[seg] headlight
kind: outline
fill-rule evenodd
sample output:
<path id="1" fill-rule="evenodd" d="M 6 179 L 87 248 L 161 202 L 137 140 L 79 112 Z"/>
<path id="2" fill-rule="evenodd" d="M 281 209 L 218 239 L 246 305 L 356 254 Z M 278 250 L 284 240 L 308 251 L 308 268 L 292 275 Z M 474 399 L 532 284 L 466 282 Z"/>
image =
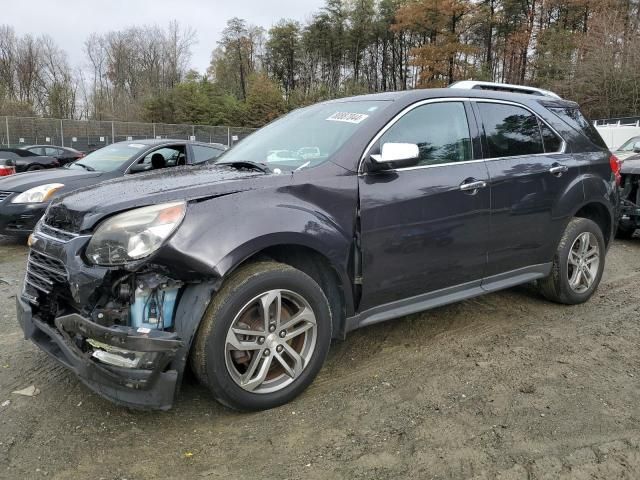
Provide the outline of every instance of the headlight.
<path id="1" fill-rule="evenodd" d="M 47 184 L 32 188 L 26 191 L 21 193 L 10 202 L 14 203 L 42 203 L 48 201 L 54 193 L 64 187 L 64 184 L 58 183 L 53 183 L 51 184 Z"/>
<path id="2" fill-rule="evenodd" d="M 112 217 L 100 224 L 87 246 L 86 256 L 92 263 L 100 265 L 119 265 L 143 258 L 158 250 L 167 238 L 177 229 L 184 217 L 186 206 L 186 202 L 174 202 L 135 209 Z"/>

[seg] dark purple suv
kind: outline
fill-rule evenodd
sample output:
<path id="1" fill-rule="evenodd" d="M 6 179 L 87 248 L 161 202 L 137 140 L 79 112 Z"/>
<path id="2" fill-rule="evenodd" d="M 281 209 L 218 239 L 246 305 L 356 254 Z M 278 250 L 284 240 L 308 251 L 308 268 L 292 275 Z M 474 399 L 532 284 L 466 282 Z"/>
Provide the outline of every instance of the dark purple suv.
<path id="1" fill-rule="evenodd" d="M 32 235 L 28 269 L 17 312 L 26 336 L 67 367 L 95 392 L 127 406 L 170 409 L 187 364 L 222 404 L 242 410 L 266 409 L 285 403 L 302 392 L 319 372 L 333 338 L 342 338 L 353 329 L 528 282 L 536 282 L 545 298 L 568 305 L 584 302 L 594 293 L 602 276 L 606 251 L 616 227 L 618 164 L 576 105 L 547 92 L 508 86 L 465 83 L 456 88 L 388 93 L 336 100 L 296 110 L 245 139 L 211 165 L 140 174 L 81 189 L 54 200 Z"/>

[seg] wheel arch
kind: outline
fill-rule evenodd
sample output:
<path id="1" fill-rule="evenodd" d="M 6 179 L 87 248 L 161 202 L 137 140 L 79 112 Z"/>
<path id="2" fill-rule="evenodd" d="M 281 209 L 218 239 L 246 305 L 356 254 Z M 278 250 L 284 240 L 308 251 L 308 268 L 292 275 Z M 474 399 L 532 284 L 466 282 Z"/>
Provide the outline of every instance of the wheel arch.
<path id="1" fill-rule="evenodd" d="M 598 225 L 602 232 L 605 240 L 605 245 L 608 247 L 614 234 L 615 217 L 610 208 L 605 203 L 595 200 L 586 203 L 577 208 L 573 213 L 572 217 L 586 218 L 592 220 Z"/>
<path id="2" fill-rule="evenodd" d="M 241 266 L 268 258 L 286 264 L 303 272 L 308 275 L 318 283 L 327 297 L 332 313 L 332 334 L 334 338 L 343 338 L 346 317 L 353 315 L 354 310 L 353 299 L 353 286 L 347 271 L 315 245 L 310 245 L 308 241 L 302 242 L 289 239 L 286 241 L 274 241 L 267 244 L 261 244 L 259 248 L 241 248 L 230 254 L 236 260 L 231 262 L 220 262 L 218 269 L 225 264 L 229 267 L 219 273 L 223 274 L 222 281 Z M 245 252 L 240 255 L 238 250 Z"/>

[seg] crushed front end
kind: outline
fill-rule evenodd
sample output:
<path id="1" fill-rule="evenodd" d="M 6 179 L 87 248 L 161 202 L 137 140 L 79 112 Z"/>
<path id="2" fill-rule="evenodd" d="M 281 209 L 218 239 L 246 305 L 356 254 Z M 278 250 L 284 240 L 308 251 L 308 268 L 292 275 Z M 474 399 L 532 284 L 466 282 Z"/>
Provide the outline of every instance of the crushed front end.
<path id="1" fill-rule="evenodd" d="M 623 163 L 620 193 L 620 215 L 618 229 L 618 233 L 627 236 L 631 236 L 635 230 L 640 228 L 640 160 L 635 160 L 627 160 Z"/>
<path id="2" fill-rule="evenodd" d="M 161 268 L 140 264 L 135 267 L 100 267 L 87 262 L 84 255 L 91 236 L 74 233 L 47 225 L 46 220 L 39 224 L 31 238 L 31 246 L 23 289 L 17 300 L 18 318 L 25 335 L 51 356 L 74 372 L 86 385 L 99 394 L 119 404 L 140 408 L 167 409 L 171 407 L 186 361 L 189 345 L 181 338 L 180 325 L 176 326 L 176 312 L 186 284 L 171 278 Z"/>

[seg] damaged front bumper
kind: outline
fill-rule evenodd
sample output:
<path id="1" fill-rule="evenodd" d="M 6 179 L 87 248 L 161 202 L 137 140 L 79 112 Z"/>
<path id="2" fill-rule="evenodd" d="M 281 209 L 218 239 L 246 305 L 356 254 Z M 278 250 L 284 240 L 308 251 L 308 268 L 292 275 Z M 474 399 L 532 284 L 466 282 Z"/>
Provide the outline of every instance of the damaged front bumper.
<path id="1" fill-rule="evenodd" d="M 26 338 L 31 340 L 43 350 L 63 365 L 71 370 L 93 391 L 121 405 L 137 408 L 171 409 L 181 371 L 166 368 L 184 345 L 173 332 L 151 331 L 140 332 L 130 327 L 103 327 L 77 314 L 64 315 L 55 319 L 55 327 L 33 316 L 30 304 L 18 296 L 17 303 L 18 319 Z M 139 352 L 152 355 L 143 368 L 130 368 L 111 365 L 95 360 L 94 352 L 102 350 L 90 347 L 89 340 L 104 345 L 115 347 L 116 351 Z"/>
<path id="2" fill-rule="evenodd" d="M 180 295 L 166 295 L 177 290 L 162 290 L 165 284 L 156 287 L 161 294 L 139 305 L 138 288 L 150 288 L 146 281 L 159 282 L 166 277 L 157 273 L 161 269 L 165 275 L 172 269 L 162 265 L 141 264 L 130 268 L 106 268 L 89 265 L 83 260 L 83 253 L 91 236 L 74 234 L 40 224 L 32 238 L 23 289 L 17 300 L 17 316 L 26 337 L 63 365 L 70 369 L 92 390 L 114 402 L 128 407 L 165 410 L 170 408 L 179 389 L 189 355 L 190 347 L 202 317 L 217 284 L 208 280 L 180 282 Z M 160 319 L 154 323 L 148 318 L 140 320 L 140 312 L 151 311 L 151 304 L 157 300 L 154 316 Z M 171 306 L 164 316 L 162 307 L 170 296 Z"/>

